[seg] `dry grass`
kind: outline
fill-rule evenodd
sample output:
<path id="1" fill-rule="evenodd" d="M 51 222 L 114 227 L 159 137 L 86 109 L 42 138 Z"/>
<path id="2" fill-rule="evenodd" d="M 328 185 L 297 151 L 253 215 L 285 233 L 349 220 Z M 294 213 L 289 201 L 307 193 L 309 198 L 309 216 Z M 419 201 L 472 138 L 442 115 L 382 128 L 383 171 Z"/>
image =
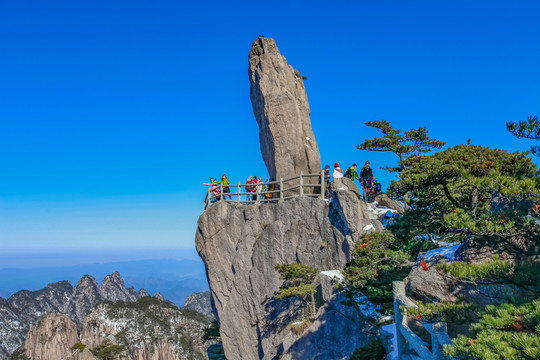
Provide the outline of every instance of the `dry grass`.
<path id="1" fill-rule="evenodd" d="M 294 334 L 299 335 L 303 334 L 305 330 L 311 326 L 313 322 L 309 319 L 303 319 L 305 320 L 295 322 L 290 325 L 291 330 Z"/>

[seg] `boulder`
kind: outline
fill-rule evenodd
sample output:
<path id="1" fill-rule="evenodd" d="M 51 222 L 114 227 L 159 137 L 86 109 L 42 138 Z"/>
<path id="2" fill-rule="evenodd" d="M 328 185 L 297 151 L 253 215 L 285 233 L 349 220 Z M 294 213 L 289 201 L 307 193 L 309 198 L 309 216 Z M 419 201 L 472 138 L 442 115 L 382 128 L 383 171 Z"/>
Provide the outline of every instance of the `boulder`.
<path id="1" fill-rule="evenodd" d="M 404 214 L 405 210 L 404 206 L 399 202 L 393 199 L 389 198 L 387 194 L 385 193 L 379 193 L 372 196 L 371 195 L 371 200 L 372 202 L 376 202 L 380 205 L 396 211 L 400 214 Z"/>
<path id="2" fill-rule="evenodd" d="M 540 243 L 516 234 L 511 236 L 491 235 L 469 235 L 461 247 L 456 252 L 456 260 L 468 262 L 484 262 L 490 260 L 493 256 L 497 256 L 506 261 L 512 263 L 517 263 L 523 261 L 530 261 L 538 258 Z"/>
<path id="3" fill-rule="evenodd" d="M 332 191 L 347 190 L 353 192 L 357 196 L 359 200 L 362 200 L 362 191 L 356 186 L 352 180 L 346 177 L 342 177 L 344 178 L 335 178 L 331 181 L 330 186 L 330 190 Z"/>
<path id="4" fill-rule="evenodd" d="M 259 133 L 261 152 L 270 176 L 275 179 L 290 178 L 299 175 L 301 171 L 306 174 L 321 173 L 321 163 L 319 151 L 311 125 L 310 116 L 310 109 L 302 75 L 288 64 L 286 58 L 280 54 L 274 39 L 265 37 L 261 35 L 253 43 L 249 55 L 249 63 L 250 95 L 255 117 L 259 126 Z"/>
<path id="5" fill-rule="evenodd" d="M 449 262 L 451 260 L 438 256 L 434 256 L 426 261 L 429 270 L 424 270 L 418 263 L 414 266 L 408 276 L 404 279 L 408 297 L 426 302 L 440 301 L 451 302 L 457 302 L 461 296 L 468 302 L 476 303 L 481 306 L 497 304 L 507 302 L 508 296 L 522 296 L 526 297 L 531 296 L 530 290 L 523 288 L 511 283 L 495 282 L 474 282 L 452 277 L 439 272 L 436 268 L 439 262 Z"/>

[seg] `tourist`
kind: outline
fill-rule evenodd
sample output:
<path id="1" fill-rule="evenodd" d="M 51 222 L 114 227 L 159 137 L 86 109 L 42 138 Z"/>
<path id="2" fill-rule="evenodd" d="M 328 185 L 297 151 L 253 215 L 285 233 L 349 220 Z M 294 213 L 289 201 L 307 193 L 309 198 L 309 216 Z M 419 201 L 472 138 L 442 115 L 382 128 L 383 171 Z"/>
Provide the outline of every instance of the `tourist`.
<path id="1" fill-rule="evenodd" d="M 343 169 L 339 167 L 339 164 L 337 163 L 335 163 L 334 167 L 334 171 L 332 176 L 333 178 L 334 179 L 339 178 L 343 178 Z"/>
<path id="2" fill-rule="evenodd" d="M 221 199 L 220 195 L 219 197 L 220 191 L 221 193 L 219 186 L 218 188 L 218 184 L 214 178 L 210 178 L 210 183 L 203 183 L 203 185 L 210 186 L 212 191 L 211 190 L 212 197 L 211 202 L 213 203 Z"/>
<path id="3" fill-rule="evenodd" d="M 357 167 L 356 163 L 354 163 L 351 167 L 347 168 L 345 172 L 344 177 L 346 177 L 350 179 L 354 182 L 355 179 L 359 181 L 360 183 L 360 178 L 357 173 L 356 169 Z"/>
<path id="4" fill-rule="evenodd" d="M 230 201 L 231 199 L 230 190 L 228 185 L 230 185 L 230 183 L 228 179 L 225 174 L 222 175 L 222 179 L 221 181 L 217 181 L 217 183 L 222 185 L 223 200 L 224 198 L 225 200 L 225 196 L 229 196 Z M 230 195 L 225 195 L 228 194 Z"/>
<path id="5" fill-rule="evenodd" d="M 329 188 L 331 176 L 330 173 L 330 169 L 329 165 L 325 165 L 324 170 L 323 168 L 324 174 L 324 181 L 326 185 L 325 188 L 326 188 L 325 193 L 325 197 L 328 198 L 329 198 L 330 194 Z"/>
<path id="6" fill-rule="evenodd" d="M 250 187 L 253 189 L 251 190 L 253 194 L 251 200 L 252 198 L 252 201 L 256 202 L 257 198 L 257 185 L 259 181 L 257 177 L 255 176 L 253 176 L 252 184 L 255 186 Z"/>
<path id="7" fill-rule="evenodd" d="M 373 172 L 369 161 L 366 161 L 365 165 L 364 166 L 361 171 L 360 178 L 361 176 L 361 183 L 364 190 L 364 201 L 367 201 L 367 196 L 369 196 L 371 192 L 372 183 L 373 179 Z"/>
<path id="8" fill-rule="evenodd" d="M 247 201 L 251 200 L 252 194 L 251 196 L 252 188 L 254 188 L 250 185 L 254 182 L 252 181 L 253 177 L 251 176 L 250 175 L 246 181 L 245 190 L 245 192 L 249 194 L 246 194 L 246 199 Z M 248 203 L 249 205 L 249 202 Z"/>

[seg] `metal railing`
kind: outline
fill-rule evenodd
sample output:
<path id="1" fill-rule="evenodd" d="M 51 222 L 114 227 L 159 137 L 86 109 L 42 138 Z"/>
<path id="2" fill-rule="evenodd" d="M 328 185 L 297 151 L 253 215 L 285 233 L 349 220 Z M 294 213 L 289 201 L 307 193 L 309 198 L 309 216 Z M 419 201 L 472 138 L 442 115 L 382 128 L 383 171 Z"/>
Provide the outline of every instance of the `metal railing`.
<path id="1" fill-rule="evenodd" d="M 208 189 L 204 202 L 204 209 L 206 209 L 212 204 L 218 201 L 235 202 L 249 205 L 253 204 L 277 202 L 282 201 L 300 196 L 306 196 L 324 199 L 326 189 L 326 185 L 324 179 L 324 169 L 321 173 L 315 174 L 304 174 L 301 172 L 299 176 L 267 182 L 259 182 L 255 184 L 241 184 L 243 183 L 225 185 L 219 184 L 217 187 Z M 310 181 L 313 178 L 317 178 L 316 182 Z M 306 189 L 313 189 L 311 192 Z M 250 189 L 255 191 L 248 191 Z M 236 189 L 236 191 L 231 190 Z"/>
<path id="2" fill-rule="evenodd" d="M 408 322 L 407 312 L 401 310 L 400 306 L 404 306 L 406 309 L 413 308 L 417 308 L 417 305 L 405 295 L 405 286 L 403 281 L 393 281 L 393 290 L 394 306 L 397 342 L 398 360 L 407 360 L 411 359 L 410 352 L 410 347 L 424 360 L 438 360 L 447 359 L 443 352 L 443 346 L 453 344 L 447 332 L 446 323 L 442 322 L 431 323 L 419 322 L 428 332 L 431 336 L 431 352 L 427 347 L 419 336 L 409 327 Z"/>

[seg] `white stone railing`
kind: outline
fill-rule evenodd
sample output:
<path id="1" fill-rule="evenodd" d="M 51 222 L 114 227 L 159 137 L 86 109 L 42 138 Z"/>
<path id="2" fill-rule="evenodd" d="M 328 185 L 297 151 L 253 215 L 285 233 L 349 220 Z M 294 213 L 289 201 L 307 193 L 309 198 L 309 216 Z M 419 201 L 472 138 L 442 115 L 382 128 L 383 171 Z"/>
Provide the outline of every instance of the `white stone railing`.
<path id="1" fill-rule="evenodd" d="M 403 281 L 393 281 L 393 293 L 397 343 L 398 357 L 399 360 L 407 360 L 411 359 L 411 347 L 422 360 L 438 360 L 447 359 L 443 352 L 443 346 L 452 344 L 451 340 L 447 332 L 446 323 L 442 322 L 432 323 L 420 322 L 425 329 L 431 334 L 431 352 L 426 346 L 419 336 L 411 330 L 408 324 L 407 312 L 401 310 L 400 306 L 404 306 L 406 309 L 413 308 L 417 308 L 417 305 L 405 295 L 405 286 Z"/>
<path id="2" fill-rule="evenodd" d="M 219 201 L 235 202 L 245 204 L 253 204 L 269 202 L 277 202 L 301 196 L 318 197 L 324 199 L 326 188 L 326 184 L 324 180 L 324 169 L 318 174 L 304 174 L 301 172 L 299 176 L 286 179 L 282 178 L 278 181 L 261 182 L 254 184 L 241 184 L 243 183 L 225 185 L 219 184 L 217 187 L 220 193 L 213 195 L 216 189 L 209 188 L 204 201 L 204 210 L 213 203 Z M 318 178 L 317 183 L 313 184 L 307 179 Z M 242 192 L 242 188 L 253 188 L 256 191 L 246 191 Z M 228 188 L 229 192 L 223 192 L 224 188 Z M 309 188 L 314 191 L 305 191 Z M 242 195 L 247 197 L 241 200 Z M 320 188 L 320 192 L 314 190 Z M 236 188 L 236 192 L 231 190 Z M 224 198 L 229 196 L 229 200 Z"/>

